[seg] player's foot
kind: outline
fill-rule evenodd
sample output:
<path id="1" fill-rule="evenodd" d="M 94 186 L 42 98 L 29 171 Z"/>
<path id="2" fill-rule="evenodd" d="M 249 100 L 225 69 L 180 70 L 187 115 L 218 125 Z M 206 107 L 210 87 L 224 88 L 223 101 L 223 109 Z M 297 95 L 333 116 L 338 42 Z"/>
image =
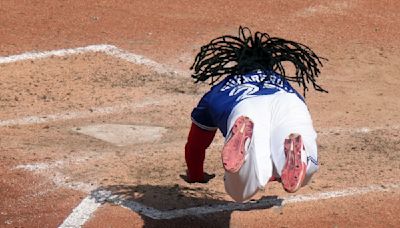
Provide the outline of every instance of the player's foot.
<path id="1" fill-rule="evenodd" d="M 300 188 L 303 181 L 305 177 L 307 165 L 306 158 L 306 154 L 304 148 L 303 141 L 301 135 L 297 134 L 292 134 L 287 138 L 285 139 L 284 146 L 284 150 L 286 158 L 286 162 L 284 167 L 283 167 L 281 176 L 281 180 L 283 187 L 286 191 L 291 193 L 295 192 Z"/>
<path id="2" fill-rule="evenodd" d="M 240 116 L 235 122 L 232 128 L 230 137 L 225 144 L 221 153 L 222 161 L 224 168 L 227 172 L 234 173 L 238 172 L 243 164 L 246 153 L 246 151 L 251 139 L 253 131 L 253 123 L 249 118 L 244 116 Z"/>

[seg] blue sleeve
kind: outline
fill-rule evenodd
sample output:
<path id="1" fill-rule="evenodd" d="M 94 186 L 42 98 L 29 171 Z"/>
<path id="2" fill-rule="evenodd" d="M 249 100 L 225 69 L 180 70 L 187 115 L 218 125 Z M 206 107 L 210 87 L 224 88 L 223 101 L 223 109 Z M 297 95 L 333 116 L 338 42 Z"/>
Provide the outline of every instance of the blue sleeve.
<path id="1" fill-rule="evenodd" d="M 193 110 L 191 114 L 191 118 L 193 123 L 197 125 L 199 127 L 205 130 L 215 130 L 218 128 L 217 127 L 213 120 L 212 116 L 210 112 L 210 108 L 209 104 L 211 95 L 210 93 L 206 93 L 201 99 L 198 104 Z"/>

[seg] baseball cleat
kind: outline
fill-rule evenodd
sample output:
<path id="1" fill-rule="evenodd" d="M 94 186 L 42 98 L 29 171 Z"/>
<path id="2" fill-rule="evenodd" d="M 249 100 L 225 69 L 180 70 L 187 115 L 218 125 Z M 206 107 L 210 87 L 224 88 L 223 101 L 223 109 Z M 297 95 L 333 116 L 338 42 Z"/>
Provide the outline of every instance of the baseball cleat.
<path id="1" fill-rule="evenodd" d="M 221 153 L 222 162 L 225 170 L 231 173 L 235 173 L 239 171 L 244 162 L 247 149 L 251 139 L 253 131 L 253 123 L 249 118 L 244 116 L 240 116 L 235 122 L 233 128 L 232 128 L 230 137 L 225 144 Z"/>
<path id="2" fill-rule="evenodd" d="M 303 143 L 301 135 L 297 134 L 290 134 L 288 138 L 285 139 L 284 144 L 284 149 L 286 160 L 285 164 L 282 170 L 281 180 L 283 187 L 286 191 L 291 193 L 295 192 L 300 188 L 305 177 L 307 166 L 307 161 Z"/>

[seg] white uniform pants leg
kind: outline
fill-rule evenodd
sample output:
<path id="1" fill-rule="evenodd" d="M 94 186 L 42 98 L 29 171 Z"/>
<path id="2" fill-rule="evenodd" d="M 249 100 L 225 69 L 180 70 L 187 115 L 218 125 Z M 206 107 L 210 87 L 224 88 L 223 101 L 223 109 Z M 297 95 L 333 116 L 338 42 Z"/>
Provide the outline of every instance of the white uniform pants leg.
<path id="1" fill-rule="evenodd" d="M 318 170 L 317 147 L 316 141 L 317 135 L 313 127 L 311 116 L 305 103 L 298 98 L 295 94 L 287 93 L 278 93 L 271 110 L 272 114 L 271 124 L 273 122 L 271 129 L 271 151 L 272 159 L 279 176 L 281 175 L 281 171 L 285 164 L 284 141 L 287 136 L 292 133 L 297 133 L 301 135 L 307 156 L 307 170 L 305 179 L 303 185 L 307 184 L 313 174 Z"/>
<path id="2" fill-rule="evenodd" d="M 243 115 L 248 117 L 253 121 L 254 125 L 252 139 L 248 148 L 244 163 L 239 172 L 234 174 L 226 172 L 224 180 L 225 188 L 227 192 L 235 201 L 242 202 L 249 199 L 266 185 L 273 173 L 273 167 L 275 166 L 279 176 L 285 163 L 284 144 L 284 140 L 290 133 L 298 133 L 302 135 L 308 159 L 308 163 L 305 183 L 310 179 L 312 174 L 318 169 L 317 160 L 316 134 L 313 128 L 311 117 L 305 104 L 294 94 L 283 92 L 279 92 L 272 95 L 260 96 L 246 99 L 240 102 L 234 109 L 228 119 L 228 131 L 229 133 L 237 118 Z"/>
<path id="3" fill-rule="evenodd" d="M 229 133 L 232 128 L 237 118 L 241 116 L 248 116 L 254 123 L 252 138 L 248 148 L 244 163 L 238 173 L 233 173 L 225 172 L 225 188 L 227 192 L 235 201 L 242 202 L 249 199 L 261 188 L 263 188 L 268 181 L 272 174 L 273 166 L 270 151 L 270 124 L 271 114 L 268 106 L 273 100 L 273 96 L 256 96 L 258 97 L 249 98 L 242 101 L 233 109 L 228 119 L 228 124 L 227 128 Z M 229 139 L 229 134 L 227 136 Z"/>

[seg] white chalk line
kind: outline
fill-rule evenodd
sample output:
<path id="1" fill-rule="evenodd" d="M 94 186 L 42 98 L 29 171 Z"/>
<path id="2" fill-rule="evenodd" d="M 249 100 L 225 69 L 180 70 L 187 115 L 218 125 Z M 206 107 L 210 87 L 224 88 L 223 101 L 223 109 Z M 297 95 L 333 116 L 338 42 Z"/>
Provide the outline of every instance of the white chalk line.
<path id="1" fill-rule="evenodd" d="M 110 49 L 112 49 L 116 48 L 115 46 L 111 45 L 99 44 L 101 45 L 90 45 L 85 47 L 81 47 L 68 49 L 63 49 L 47 51 L 37 52 L 28 52 L 16 55 L 4 56 L 0 56 L 0 64 L 4 64 L 22 61 L 39 59 L 48 58 L 53 56 L 57 56 L 60 57 L 79 54 L 83 53 L 94 52 L 104 52 Z"/>
<path id="2" fill-rule="evenodd" d="M 63 187 L 62 188 L 74 189 L 72 190 L 82 191 L 87 193 L 92 191 L 98 187 L 95 184 L 75 181 L 68 181 L 71 179 L 65 175 L 59 170 L 65 166 L 73 164 L 78 164 L 85 163 L 89 159 L 94 160 L 88 154 L 91 152 L 86 153 L 82 152 L 88 156 L 82 157 L 75 157 L 68 159 L 63 160 L 59 160 L 48 163 L 38 163 L 19 165 L 13 169 L 21 169 L 41 174 L 52 180 L 57 188 Z M 95 156 L 96 154 L 91 153 Z"/>
<path id="3" fill-rule="evenodd" d="M 28 171 L 39 173 L 43 173 L 50 172 L 47 177 L 51 176 L 50 178 L 57 187 L 57 188 L 62 187 L 72 189 L 79 191 L 83 191 L 87 193 L 91 192 L 97 188 L 97 186 L 91 184 L 80 182 L 74 182 L 68 183 L 68 177 L 67 177 L 59 171 L 57 169 L 61 168 L 66 165 L 71 163 L 76 164 L 83 163 L 90 157 L 75 157 L 70 159 L 54 161 L 49 163 L 38 163 L 19 165 L 14 168 L 17 169 L 22 169 Z M 100 197 L 101 191 L 97 191 L 97 197 L 95 198 L 89 196 L 83 199 L 77 207 L 73 209 L 73 211 L 64 221 L 59 227 L 71 228 L 80 227 L 84 224 L 104 201 Z M 108 197 L 110 193 L 106 192 L 106 197 Z M 46 192 L 42 193 L 45 194 Z"/>
<path id="4" fill-rule="evenodd" d="M 140 55 L 135 54 L 121 49 L 114 46 L 111 46 L 114 48 L 109 48 L 104 51 L 104 53 L 114 57 L 119 58 L 132 63 L 137 64 L 143 65 L 147 66 L 154 71 L 161 74 L 169 74 L 169 76 L 173 76 L 178 75 L 182 76 L 185 75 L 189 75 L 189 72 L 179 70 L 175 69 L 172 68 L 159 63 Z"/>
<path id="5" fill-rule="evenodd" d="M 166 211 L 159 210 L 131 200 L 122 199 L 118 196 L 114 195 L 109 191 L 101 190 L 95 191 L 84 199 L 63 222 L 59 227 L 80 227 L 87 221 L 88 221 L 98 208 L 106 202 L 118 205 L 153 219 L 159 220 L 166 219 L 173 219 L 188 216 L 199 216 L 219 212 L 239 210 L 246 210 L 268 208 L 276 206 L 281 206 L 289 204 L 314 201 L 336 198 L 354 196 L 370 193 L 377 192 L 393 191 L 400 188 L 400 183 L 394 183 L 396 184 L 372 185 L 366 187 L 350 188 L 342 190 L 311 194 L 297 195 L 280 198 L 269 197 L 255 202 L 239 203 L 234 203 L 234 202 L 223 204 L 188 208 L 184 209 L 178 209 Z"/>
<path id="6" fill-rule="evenodd" d="M 338 127 L 332 128 L 328 128 L 322 129 L 318 131 L 318 134 L 324 135 L 328 134 L 353 133 L 357 133 L 366 134 L 374 131 L 385 130 L 398 130 L 400 129 L 400 125 L 392 125 L 390 126 L 383 126 L 371 127 L 351 128 L 342 128 Z"/>
<path id="7" fill-rule="evenodd" d="M 301 10 L 294 14 L 295 15 L 301 17 L 307 17 L 315 15 L 324 14 L 335 14 L 342 15 L 346 13 L 352 6 L 347 2 L 336 2 L 334 3 L 330 3 L 326 5 L 319 5 L 311 6 Z"/>
<path id="8" fill-rule="evenodd" d="M 0 127 L 9 126 L 21 125 L 36 124 L 42 124 L 42 123 L 58 121 L 63 120 L 69 120 L 104 115 L 123 112 L 125 110 L 129 110 L 141 108 L 152 105 L 160 104 L 160 100 L 153 100 L 148 98 L 144 100 L 139 103 L 130 103 L 107 107 L 101 107 L 91 108 L 86 111 L 68 111 L 61 113 L 52 114 L 36 116 L 28 116 L 20 118 L 14 119 L 4 120 L 0 120 Z"/>
<path id="9" fill-rule="evenodd" d="M 132 53 L 121 49 L 113 45 L 103 44 L 99 44 L 97 45 L 91 45 L 83 47 L 64 49 L 45 51 L 32 52 L 28 52 L 16 55 L 4 56 L 0 56 L 0 64 L 4 64 L 22 61 L 48 58 L 53 56 L 57 57 L 61 57 L 80 54 L 95 52 L 99 52 L 133 63 L 147 66 L 151 69 L 158 73 L 178 74 L 183 72 L 178 71 L 159 63 L 144 56 Z"/>
<path id="10" fill-rule="evenodd" d="M 240 210 L 248 210 L 260 208 L 269 208 L 273 206 L 282 206 L 288 204 L 321 200 L 358 195 L 373 192 L 391 191 L 400 188 L 400 184 L 392 184 L 388 185 L 372 185 L 367 187 L 355 188 L 351 188 L 337 191 L 325 192 L 314 194 L 298 195 L 280 198 L 271 198 L 262 199 L 256 202 L 240 203 L 230 203 L 218 205 L 195 207 L 184 209 L 178 209 L 167 211 L 163 211 L 152 208 L 133 201 L 123 200 L 108 200 L 108 201 L 130 209 L 153 219 L 172 219 L 187 216 L 195 216 L 209 214 L 218 212 Z"/>
<path id="11" fill-rule="evenodd" d="M 94 213 L 104 202 L 104 200 L 100 200 L 90 196 L 86 197 L 86 199 L 85 197 L 77 207 L 73 209 L 73 211 L 63 222 L 59 227 L 62 228 L 75 228 L 80 227 L 84 225 L 86 221 L 88 221 Z M 105 192 L 104 194 L 104 198 L 108 197 L 109 192 Z"/>

